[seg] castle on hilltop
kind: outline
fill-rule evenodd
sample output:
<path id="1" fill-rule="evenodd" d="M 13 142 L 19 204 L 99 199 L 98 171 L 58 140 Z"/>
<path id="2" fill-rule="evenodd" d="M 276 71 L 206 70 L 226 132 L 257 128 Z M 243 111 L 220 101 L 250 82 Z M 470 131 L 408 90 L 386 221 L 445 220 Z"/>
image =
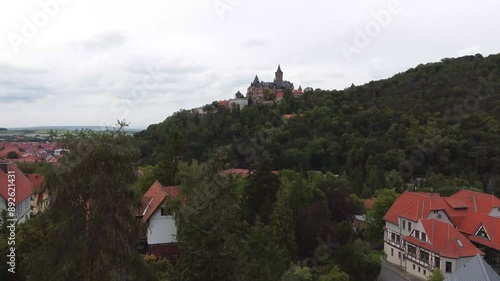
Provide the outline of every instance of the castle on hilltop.
<path id="1" fill-rule="evenodd" d="M 246 97 L 239 91 L 235 94 L 235 99 L 221 100 L 217 102 L 219 105 L 233 109 L 237 108 L 242 109 L 254 102 L 254 103 L 271 105 L 279 102 L 284 98 L 286 93 L 287 93 L 293 97 L 299 97 L 304 94 L 301 86 L 295 91 L 293 83 L 283 80 L 283 73 L 279 64 L 277 71 L 275 73 L 275 78 L 273 82 L 268 82 L 260 81 L 257 75 L 248 87 Z M 203 107 L 193 108 L 192 111 L 202 115 L 207 113 Z"/>
<path id="2" fill-rule="evenodd" d="M 246 97 L 256 102 L 269 101 L 276 100 L 278 101 L 282 99 L 286 90 L 293 92 L 294 96 L 303 94 L 300 86 L 298 90 L 294 90 L 294 85 L 290 82 L 283 79 L 283 73 L 279 64 L 277 71 L 275 73 L 275 77 L 274 82 L 268 82 L 260 81 L 257 75 L 255 77 L 253 81 L 248 88 L 247 91 Z"/>

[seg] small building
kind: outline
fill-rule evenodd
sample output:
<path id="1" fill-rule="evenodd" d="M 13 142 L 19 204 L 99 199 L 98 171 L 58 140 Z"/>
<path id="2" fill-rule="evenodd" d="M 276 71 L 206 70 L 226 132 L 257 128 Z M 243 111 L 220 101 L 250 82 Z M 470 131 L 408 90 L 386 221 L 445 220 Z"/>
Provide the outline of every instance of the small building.
<path id="1" fill-rule="evenodd" d="M 144 195 L 142 199 L 142 206 L 136 215 L 146 224 L 147 228 L 144 234 L 146 245 L 145 253 L 159 257 L 164 257 L 174 259 L 178 257 L 180 253 L 177 244 L 176 236 L 177 232 L 173 210 L 165 206 L 164 203 L 168 197 L 178 198 L 178 187 L 174 186 L 163 186 L 159 181 L 155 181 L 148 191 Z"/>

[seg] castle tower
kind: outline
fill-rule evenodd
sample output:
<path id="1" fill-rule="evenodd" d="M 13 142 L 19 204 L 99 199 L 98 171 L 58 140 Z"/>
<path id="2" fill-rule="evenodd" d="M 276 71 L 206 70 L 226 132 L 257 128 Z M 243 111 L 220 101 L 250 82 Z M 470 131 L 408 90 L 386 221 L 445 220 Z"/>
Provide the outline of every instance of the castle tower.
<path id="1" fill-rule="evenodd" d="M 275 82 L 280 83 L 284 82 L 283 81 L 283 72 L 282 72 L 279 64 L 277 71 L 275 73 Z"/>

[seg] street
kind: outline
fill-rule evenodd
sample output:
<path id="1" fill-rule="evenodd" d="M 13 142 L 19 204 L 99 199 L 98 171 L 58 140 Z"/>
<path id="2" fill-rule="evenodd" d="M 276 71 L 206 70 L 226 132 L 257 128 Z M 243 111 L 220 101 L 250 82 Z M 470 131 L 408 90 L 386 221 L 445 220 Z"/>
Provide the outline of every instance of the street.
<path id="1" fill-rule="evenodd" d="M 407 281 L 407 279 L 405 279 L 390 269 L 383 265 L 382 264 L 382 269 L 377 281 Z"/>

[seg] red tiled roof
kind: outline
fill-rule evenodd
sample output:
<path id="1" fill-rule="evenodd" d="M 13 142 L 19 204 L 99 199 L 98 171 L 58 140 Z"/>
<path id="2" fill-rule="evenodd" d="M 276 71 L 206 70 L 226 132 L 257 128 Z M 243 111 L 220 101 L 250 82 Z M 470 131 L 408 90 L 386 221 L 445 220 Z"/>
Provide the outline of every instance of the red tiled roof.
<path id="1" fill-rule="evenodd" d="M 398 198 L 390 208 L 383 219 L 394 224 L 398 225 L 398 217 L 402 216 L 413 221 L 418 221 L 418 220 L 426 217 L 431 209 L 432 208 L 433 210 L 437 208 L 444 209 L 439 202 L 434 202 L 434 205 L 432 204 L 435 199 L 441 198 L 439 194 L 435 193 L 421 193 L 405 191 L 403 194 L 398 197 Z"/>
<path id="2" fill-rule="evenodd" d="M 373 198 L 365 199 L 364 200 L 364 205 L 366 210 L 370 210 L 373 206 L 374 202 L 374 198 L 372 197 Z"/>
<path id="3" fill-rule="evenodd" d="M 225 100 L 224 101 L 220 101 L 218 102 L 220 105 L 229 107 L 230 103 L 229 101 Z"/>
<path id="4" fill-rule="evenodd" d="M 467 205 L 469 209 L 477 212 L 485 214 L 489 214 L 494 207 L 500 207 L 500 199 L 493 195 L 467 190 L 461 190 L 450 197 L 455 198 L 459 198 Z"/>
<path id="5" fill-rule="evenodd" d="M 33 183 L 34 186 L 40 186 L 41 184 L 44 180 L 44 176 L 39 174 L 28 174 L 27 176 L 29 180 Z"/>
<path id="6" fill-rule="evenodd" d="M 244 177 L 248 176 L 248 175 L 250 172 L 250 170 L 246 169 L 226 169 L 228 170 L 224 170 L 223 173 L 228 174 L 236 175 L 240 175 Z"/>
<path id="7" fill-rule="evenodd" d="M 500 218 L 489 216 L 492 209 L 497 208 L 500 204 L 500 199 L 492 195 L 467 190 L 463 190 L 458 192 L 450 197 L 441 197 L 437 194 L 404 192 L 391 207 L 384 217 L 385 221 L 398 225 L 398 217 L 403 217 L 415 221 L 425 221 L 431 210 L 443 210 L 448 216 L 453 223 L 449 228 L 460 232 L 472 241 L 492 248 L 500 250 Z M 482 225 L 488 233 L 490 240 L 474 235 Z"/>
<path id="8" fill-rule="evenodd" d="M 154 213 L 164 200 L 166 196 L 170 196 L 177 197 L 179 193 L 178 192 L 178 187 L 163 187 L 159 181 L 155 181 L 148 191 L 144 195 L 142 201 L 143 207 L 140 212 L 139 216 L 143 216 L 141 221 L 145 222 L 148 221 L 152 214 Z"/>
<path id="9" fill-rule="evenodd" d="M 488 215 L 475 212 L 469 211 L 466 216 L 463 222 L 459 228 L 461 232 L 469 236 L 470 240 L 495 249 L 500 250 L 500 218 L 492 217 Z M 489 236 L 489 240 L 475 235 L 475 233 L 479 230 L 482 225 Z"/>
<path id="10" fill-rule="evenodd" d="M 293 91 L 294 95 L 302 95 L 303 93 L 303 91 L 301 90 L 295 90 Z"/>
<path id="11" fill-rule="evenodd" d="M 436 253 L 443 257 L 455 258 L 474 256 L 477 254 L 484 255 L 484 253 L 478 249 L 464 236 L 455 228 L 451 224 L 433 219 L 424 219 L 420 221 L 426 233 L 430 243 L 425 242 L 412 236 L 406 236 L 404 239 L 409 242 L 423 248 Z"/>
<path id="12" fill-rule="evenodd" d="M 302 117 L 305 115 L 301 114 L 286 114 L 282 116 L 286 119 L 289 119 L 293 117 Z"/>
<path id="13" fill-rule="evenodd" d="M 454 209 L 468 208 L 468 205 L 460 198 L 458 198 L 448 197 L 443 199 Z"/>
<path id="14" fill-rule="evenodd" d="M 22 201 L 31 195 L 33 190 L 34 185 L 14 163 L 8 163 L 7 166 L 7 171 L 15 171 L 15 204 L 16 206 Z M 8 191 L 8 174 L 1 169 L 0 170 L 0 196 L 5 199 L 9 198 Z"/>

